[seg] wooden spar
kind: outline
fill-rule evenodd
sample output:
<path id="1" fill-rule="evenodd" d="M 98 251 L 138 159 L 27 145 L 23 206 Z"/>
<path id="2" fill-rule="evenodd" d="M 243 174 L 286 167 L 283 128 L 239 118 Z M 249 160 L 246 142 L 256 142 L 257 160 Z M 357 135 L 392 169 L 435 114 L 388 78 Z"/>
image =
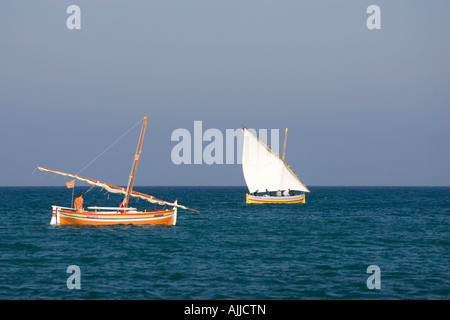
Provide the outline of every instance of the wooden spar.
<path id="1" fill-rule="evenodd" d="M 57 174 L 74 178 L 87 183 L 93 185 L 104 188 L 109 192 L 127 194 L 127 189 L 117 186 L 106 183 L 96 180 L 87 178 L 72 174 L 60 171 L 37 166 L 37 170 L 38 169 L 42 171 L 49 172 Z M 139 197 L 143 199 L 149 199 L 155 201 L 151 203 L 159 202 L 163 202 L 168 205 L 174 205 L 171 203 L 169 203 L 163 200 L 161 200 L 149 195 L 134 191 L 133 190 L 130 194 L 135 197 Z M 199 211 L 183 206 L 177 205 L 174 206 L 180 207 L 187 210 L 193 211 L 198 213 Z M 114 192 L 114 190 L 118 192 Z"/>
<path id="2" fill-rule="evenodd" d="M 284 144 L 282 157 L 283 161 L 285 158 L 285 154 L 286 144 L 287 134 L 288 128 L 286 128 L 285 135 Z"/>
<path id="3" fill-rule="evenodd" d="M 147 120 L 147 116 L 145 116 L 143 125 L 142 129 L 139 143 L 138 150 L 134 158 L 134 163 L 133 170 L 130 182 L 127 191 L 126 200 L 124 206 L 126 209 L 128 206 L 130 197 L 132 190 L 132 189 L 134 182 L 136 170 L 140 155 L 141 151 L 142 143 L 146 126 Z"/>

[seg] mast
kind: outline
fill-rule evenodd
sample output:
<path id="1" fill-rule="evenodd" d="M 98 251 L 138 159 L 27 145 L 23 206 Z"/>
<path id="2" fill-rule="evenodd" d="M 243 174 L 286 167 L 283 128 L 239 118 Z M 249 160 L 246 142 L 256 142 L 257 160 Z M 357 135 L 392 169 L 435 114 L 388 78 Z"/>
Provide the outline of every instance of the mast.
<path id="1" fill-rule="evenodd" d="M 284 144 L 282 157 L 283 161 L 285 158 L 285 154 L 286 144 L 287 134 L 288 128 L 286 128 L 285 135 Z"/>
<path id="2" fill-rule="evenodd" d="M 147 116 L 145 116 L 143 125 L 141 133 L 138 147 L 137 152 L 134 158 L 134 163 L 131 176 L 128 184 L 126 198 L 124 205 L 125 208 L 129 207 L 128 206 L 131 193 L 134 182 L 136 170 L 140 155 L 141 151 L 142 143 L 146 126 L 147 122 Z"/>

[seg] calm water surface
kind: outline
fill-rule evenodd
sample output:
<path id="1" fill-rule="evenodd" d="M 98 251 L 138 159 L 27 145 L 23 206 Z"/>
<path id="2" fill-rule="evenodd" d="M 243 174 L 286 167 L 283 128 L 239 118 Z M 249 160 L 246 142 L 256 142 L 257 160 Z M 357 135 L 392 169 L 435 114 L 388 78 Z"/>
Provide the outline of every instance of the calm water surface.
<path id="1" fill-rule="evenodd" d="M 70 206 L 72 190 L 55 187 L 2 187 L 0 191 L 0 299 L 275 299 L 279 300 L 304 299 L 450 299 L 450 219 L 450 187 L 312 187 L 305 204 L 276 205 L 245 204 L 245 187 L 135 187 L 139 191 L 170 201 L 178 199 L 180 203 L 199 210 L 200 214 L 180 209 L 177 226 L 49 226 L 52 204 Z M 116 206 L 121 197 L 94 189 L 85 194 L 85 205 Z M 66 272 L 69 265 L 79 266 L 81 271 L 81 289 L 68 290 L 66 282 L 70 274 Z M 371 275 L 366 272 L 370 264 L 380 267 L 380 289 L 368 289 L 366 282 Z M 141 209 L 154 209 L 153 205 L 141 201 L 131 204 Z M 78 187 L 75 192 L 88 190 Z"/>

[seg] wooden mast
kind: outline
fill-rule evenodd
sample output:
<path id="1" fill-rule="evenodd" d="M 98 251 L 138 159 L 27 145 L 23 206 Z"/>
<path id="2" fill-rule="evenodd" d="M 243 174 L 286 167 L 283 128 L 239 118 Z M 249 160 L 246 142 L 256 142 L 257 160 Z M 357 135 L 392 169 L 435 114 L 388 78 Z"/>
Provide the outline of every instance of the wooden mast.
<path id="1" fill-rule="evenodd" d="M 285 154 L 286 144 L 287 134 L 288 128 L 286 128 L 285 135 L 284 144 L 282 157 L 283 161 L 285 158 Z"/>
<path id="2" fill-rule="evenodd" d="M 129 201 L 132 190 L 132 189 L 134 182 L 136 170 L 140 155 L 141 151 L 142 143 L 146 126 L 147 120 L 147 116 L 145 116 L 143 125 L 140 137 L 140 139 L 137 152 L 134 158 L 134 164 L 132 174 L 130 178 L 130 182 L 127 191 L 126 200 L 124 206 L 126 208 L 128 208 Z"/>

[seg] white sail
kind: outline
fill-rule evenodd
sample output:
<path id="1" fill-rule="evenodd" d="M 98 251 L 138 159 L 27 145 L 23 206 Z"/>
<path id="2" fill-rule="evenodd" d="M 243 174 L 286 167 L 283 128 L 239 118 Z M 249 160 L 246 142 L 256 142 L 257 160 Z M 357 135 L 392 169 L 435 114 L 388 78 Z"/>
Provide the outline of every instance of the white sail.
<path id="1" fill-rule="evenodd" d="M 244 127 L 244 136 L 242 160 L 242 167 L 245 180 L 250 193 L 257 191 L 262 192 L 268 191 L 288 190 L 288 189 L 306 192 L 310 192 L 308 189 L 289 165 L 274 151 L 263 141 L 257 137 L 254 133 Z"/>

